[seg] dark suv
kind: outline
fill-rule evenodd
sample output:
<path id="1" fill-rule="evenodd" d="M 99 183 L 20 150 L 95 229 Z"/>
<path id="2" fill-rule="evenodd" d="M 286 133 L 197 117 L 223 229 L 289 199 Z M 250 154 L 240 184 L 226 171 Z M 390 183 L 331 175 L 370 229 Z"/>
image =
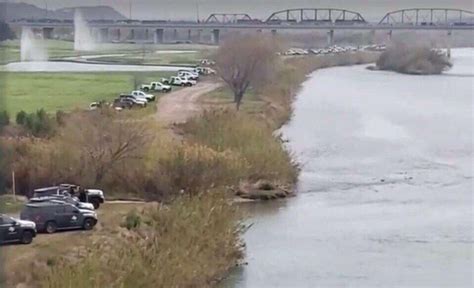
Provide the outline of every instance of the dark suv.
<path id="1" fill-rule="evenodd" d="M 59 186 L 55 186 L 51 187 L 35 189 L 33 196 L 35 198 L 39 198 L 49 196 L 60 195 L 77 197 L 81 202 L 85 202 L 93 204 L 94 208 L 97 209 L 105 202 L 105 199 L 103 191 L 98 189 L 85 189 L 78 185 L 70 184 L 60 184 Z"/>
<path id="2" fill-rule="evenodd" d="M 6 215 L 0 214 L 0 244 L 7 243 L 19 242 L 23 244 L 30 244 L 36 235 L 36 226 L 34 222 L 30 221 L 26 221 L 20 220 L 10 217 Z"/>
<path id="3" fill-rule="evenodd" d="M 78 208 L 73 205 L 57 200 L 50 200 L 52 201 L 31 203 L 26 204 L 20 215 L 21 219 L 33 221 L 36 225 L 38 231 L 50 233 L 54 233 L 58 230 L 62 230 L 81 229 L 90 230 L 97 224 L 97 215 L 94 211 Z"/>

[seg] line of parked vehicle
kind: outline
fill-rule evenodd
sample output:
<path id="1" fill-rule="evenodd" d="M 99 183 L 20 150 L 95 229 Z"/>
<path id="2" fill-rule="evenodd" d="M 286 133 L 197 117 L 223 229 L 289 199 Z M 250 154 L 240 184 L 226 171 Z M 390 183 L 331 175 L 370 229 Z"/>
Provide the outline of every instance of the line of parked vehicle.
<path id="1" fill-rule="evenodd" d="M 0 244 L 18 242 L 24 244 L 30 244 L 36 236 L 38 232 L 42 232 L 50 234 L 60 230 L 68 230 L 79 229 L 90 230 L 94 228 L 98 221 L 96 210 L 105 202 L 105 197 L 103 191 L 98 189 L 85 189 L 77 185 L 71 184 L 62 184 L 54 187 L 41 188 L 34 190 L 33 196 L 24 206 L 20 214 L 20 219 L 15 218 L 4 214 L 0 214 Z"/>
<path id="2" fill-rule="evenodd" d="M 310 49 L 292 48 L 286 51 L 282 54 L 286 56 L 309 55 L 309 54 L 318 55 L 322 55 L 335 54 L 351 52 L 364 51 L 376 51 L 380 52 L 386 50 L 386 45 L 377 45 L 355 46 L 340 46 L 334 45 L 336 46 L 331 46 L 327 48 L 317 49 Z"/>
<path id="3" fill-rule="evenodd" d="M 131 91 L 130 93 L 120 94 L 111 104 L 103 101 L 97 102 L 92 102 L 89 106 L 89 110 L 94 110 L 106 106 L 110 106 L 117 110 L 130 109 L 137 107 L 139 108 L 143 108 L 147 107 L 148 103 L 156 100 L 156 96 L 148 93 L 155 92 L 168 93 L 172 91 L 172 86 L 188 87 L 195 86 L 201 75 L 213 75 L 217 73 L 210 67 L 197 67 L 192 69 L 183 69 L 178 71 L 176 76 L 173 76 L 169 78 L 161 78 L 160 81 L 154 81 L 148 84 L 142 84 L 139 88 L 140 90 Z"/>

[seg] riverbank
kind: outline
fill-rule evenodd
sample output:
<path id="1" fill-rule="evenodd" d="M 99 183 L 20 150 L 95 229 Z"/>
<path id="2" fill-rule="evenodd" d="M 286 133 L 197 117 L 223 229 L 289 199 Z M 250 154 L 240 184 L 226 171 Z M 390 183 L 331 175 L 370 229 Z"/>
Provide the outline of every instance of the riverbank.
<path id="1" fill-rule="evenodd" d="M 376 62 L 379 53 L 358 52 L 338 55 L 297 57 L 284 60 L 279 64 L 276 72 L 266 85 L 250 91 L 244 98 L 240 111 L 235 112 L 232 93 L 225 87 L 219 88 L 201 99 L 201 104 L 207 111 L 203 116 L 194 118 L 179 127 L 187 140 L 220 152 L 230 151 L 238 155 L 243 163 L 249 163 L 241 172 L 237 183 L 227 183 L 235 194 L 242 198 L 253 199 L 276 199 L 293 195 L 295 186 L 298 176 L 298 168 L 289 152 L 284 149 L 282 139 L 274 132 L 290 119 L 292 112 L 292 103 L 297 92 L 309 73 L 318 69 L 336 66 L 343 66 Z M 270 184 L 261 186 L 261 182 Z"/>
<path id="2" fill-rule="evenodd" d="M 30 278 L 29 274 L 19 273 L 17 268 L 6 267 L 13 284 L 24 283 L 42 283 L 44 287 L 67 287 L 72 284 L 83 283 L 87 287 L 115 286 L 137 277 L 144 280 L 143 285 L 162 283 L 178 286 L 192 285 L 201 287 L 212 286 L 217 279 L 236 264 L 242 258 L 240 215 L 232 210 L 237 207 L 229 204 L 229 187 L 239 188 L 242 181 L 252 183 L 265 180 L 291 191 L 298 177 L 298 168 L 278 137 L 274 137 L 274 132 L 290 118 L 292 101 L 308 73 L 316 69 L 339 65 L 348 65 L 372 62 L 374 55 L 349 54 L 333 56 L 296 58 L 280 63 L 278 74 L 267 85 L 245 97 L 241 111 L 235 112 L 227 90 L 219 89 L 199 98 L 202 106 L 209 110 L 188 120 L 185 124 L 174 125 L 173 130 L 184 137 L 179 140 L 167 137 L 165 133 L 154 125 L 136 126 L 141 123 L 125 121 L 103 122 L 98 119 L 79 118 L 71 119 L 73 124 L 65 126 L 59 137 L 20 149 L 27 154 L 16 165 L 35 166 L 35 171 L 29 171 L 30 185 L 51 179 L 61 183 L 65 180 L 92 185 L 97 167 L 92 167 L 87 171 L 68 170 L 50 171 L 49 167 L 83 167 L 88 155 L 70 155 L 79 150 L 74 145 L 84 148 L 100 140 L 104 132 L 124 131 L 122 125 L 140 131 L 133 139 L 143 144 L 137 154 L 121 163 L 120 167 L 127 167 L 135 169 L 114 169 L 108 172 L 98 185 L 108 193 L 126 191 L 149 200 L 163 200 L 170 206 L 138 207 L 135 212 L 115 210 L 114 225 L 104 220 L 105 234 L 91 244 L 88 237 L 78 237 L 78 233 L 64 234 L 64 243 L 73 240 L 80 252 L 78 257 L 71 258 L 67 248 L 52 251 L 36 247 L 43 256 L 38 260 L 31 258 L 25 263 L 25 255 L 12 253 L 6 257 L 20 257 L 20 262 L 12 262 L 7 258 L 7 263 L 21 263 L 21 267 L 32 267 L 32 271 L 41 272 L 39 278 Z M 116 226 L 138 216 L 145 223 L 142 227 L 129 229 Z M 145 140 L 149 133 L 160 136 L 150 142 Z M 146 249 L 156 244 L 153 239 L 160 241 L 160 248 Z M 184 263 L 188 263 L 185 270 L 175 270 Z M 112 263 L 111 269 L 101 269 Z M 58 153 L 53 151 L 70 151 L 67 153 Z M 136 266 L 143 270 L 131 269 Z M 114 255 L 122 255 L 118 260 Z M 82 135 L 92 136 L 83 139 Z M 90 279 L 98 281 L 91 284 Z"/>
<path id="3" fill-rule="evenodd" d="M 375 72 L 365 70 L 366 65 L 325 69 L 312 73 L 304 83 L 293 104 L 294 116 L 281 130 L 290 149 L 301 165 L 298 184 L 298 197 L 282 201 L 241 205 L 253 226 L 245 235 L 247 265 L 237 269 L 221 287 L 230 288 L 271 287 L 413 287 L 471 287 L 472 279 L 472 173 L 472 89 L 474 49 L 452 49 L 453 68 L 442 75 L 424 76 L 405 75 L 384 71 Z"/>

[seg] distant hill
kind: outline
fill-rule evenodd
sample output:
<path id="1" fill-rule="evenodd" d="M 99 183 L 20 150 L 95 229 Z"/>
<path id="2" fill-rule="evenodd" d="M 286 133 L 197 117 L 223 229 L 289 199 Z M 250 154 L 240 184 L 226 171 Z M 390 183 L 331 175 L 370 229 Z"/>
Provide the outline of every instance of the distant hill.
<path id="1" fill-rule="evenodd" d="M 74 17 L 74 9 L 78 8 L 82 10 L 84 18 L 88 20 L 122 20 L 127 18 L 113 8 L 106 6 L 97 6 L 79 7 L 65 8 L 57 10 L 46 10 L 30 4 L 22 3 L 0 3 L 0 11 L 3 11 L 2 15 L 7 22 L 16 19 L 41 19 L 46 18 L 64 20 L 72 20 Z"/>

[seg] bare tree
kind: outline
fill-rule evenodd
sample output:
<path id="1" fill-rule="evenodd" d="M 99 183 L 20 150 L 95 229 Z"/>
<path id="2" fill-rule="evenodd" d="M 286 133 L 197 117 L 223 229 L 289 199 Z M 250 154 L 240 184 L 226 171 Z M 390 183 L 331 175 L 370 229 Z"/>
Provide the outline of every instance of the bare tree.
<path id="1" fill-rule="evenodd" d="M 234 94 L 234 101 L 236 105 L 236 109 L 239 110 L 243 97 L 249 87 L 259 84 L 267 80 L 268 76 L 271 72 L 277 58 L 276 55 L 277 48 L 276 42 L 268 37 L 264 36 L 260 34 L 246 35 L 234 34 L 224 41 L 217 51 L 216 59 L 217 69 L 220 76 L 227 84 Z"/>
<path id="2" fill-rule="evenodd" d="M 70 149 L 76 149 L 79 153 L 81 166 L 89 171 L 93 176 L 93 180 L 97 185 L 115 166 L 123 164 L 128 160 L 139 159 L 143 157 L 147 150 L 148 145 L 151 141 L 151 137 L 145 125 L 139 122 L 125 119 L 113 115 L 109 115 L 105 108 L 104 111 L 98 111 L 84 115 L 73 115 L 67 122 L 63 130 L 63 134 L 64 144 Z"/>

